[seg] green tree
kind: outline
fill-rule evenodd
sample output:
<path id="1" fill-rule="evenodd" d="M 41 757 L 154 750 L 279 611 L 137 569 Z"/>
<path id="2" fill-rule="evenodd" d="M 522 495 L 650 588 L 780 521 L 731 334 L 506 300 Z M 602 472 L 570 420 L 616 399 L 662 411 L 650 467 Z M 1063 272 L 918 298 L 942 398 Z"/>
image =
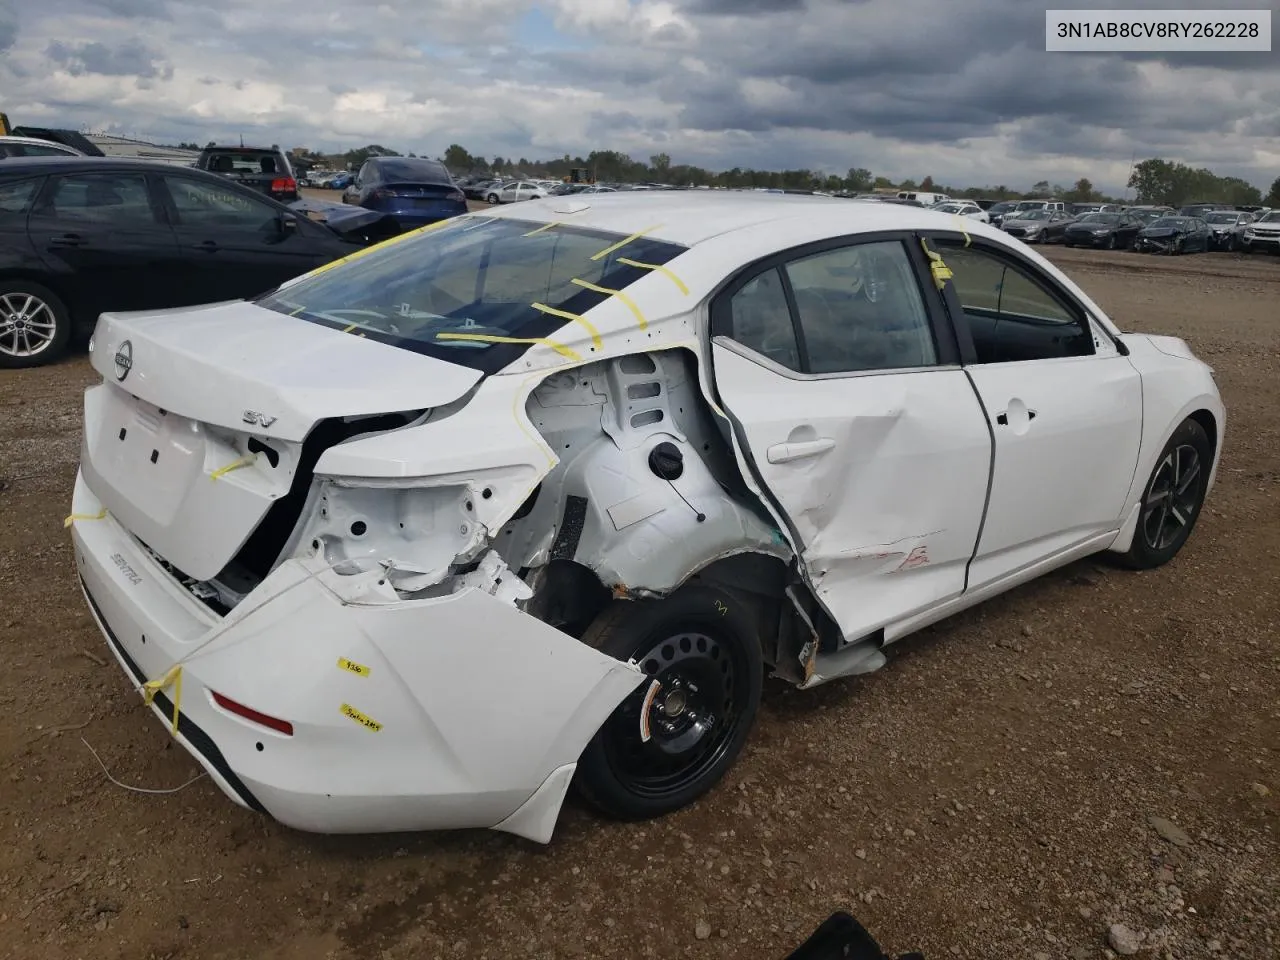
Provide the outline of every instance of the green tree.
<path id="1" fill-rule="evenodd" d="M 1041 180 L 1033 184 L 1031 188 L 1031 194 L 1037 197 L 1049 195 L 1051 191 L 1051 184 L 1046 180 Z"/>
<path id="2" fill-rule="evenodd" d="M 475 160 L 469 152 L 459 144 L 454 143 L 448 146 L 444 153 L 443 161 L 450 170 L 466 172 L 471 170 L 475 164 Z"/>
<path id="3" fill-rule="evenodd" d="M 667 153 L 663 152 L 654 155 L 650 157 L 650 166 L 654 174 L 659 180 L 663 180 L 668 177 L 671 166 L 671 158 Z"/>
<path id="4" fill-rule="evenodd" d="M 852 192 L 865 192 L 871 189 L 875 181 L 870 170 L 863 168 L 850 168 L 846 176 L 845 187 Z"/>
<path id="5" fill-rule="evenodd" d="M 1062 198 L 1069 202 L 1088 202 L 1094 199 L 1094 190 L 1091 181 L 1086 178 L 1080 178 L 1071 190 L 1065 191 L 1061 194 Z"/>
<path id="6" fill-rule="evenodd" d="M 916 190 L 917 188 L 915 181 L 911 179 L 907 179 L 900 182 L 898 186 L 900 190 L 907 191 Z"/>
<path id="7" fill-rule="evenodd" d="M 1273 207 L 1280 207 L 1280 175 L 1273 182 L 1267 195 L 1262 201 L 1262 205 Z"/>
<path id="8" fill-rule="evenodd" d="M 885 176 L 875 176 L 873 183 L 873 189 L 885 189 L 892 188 L 894 185 L 892 181 Z"/>
<path id="9" fill-rule="evenodd" d="M 919 188 L 922 191 L 929 192 L 933 192 L 935 189 L 934 181 L 931 175 L 926 175 L 920 183 Z"/>
<path id="10" fill-rule="evenodd" d="M 1168 204 L 1176 189 L 1174 164 L 1158 158 L 1151 158 L 1138 163 L 1134 166 L 1126 186 L 1135 190 L 1137 202 L 1141 204 Z"/>

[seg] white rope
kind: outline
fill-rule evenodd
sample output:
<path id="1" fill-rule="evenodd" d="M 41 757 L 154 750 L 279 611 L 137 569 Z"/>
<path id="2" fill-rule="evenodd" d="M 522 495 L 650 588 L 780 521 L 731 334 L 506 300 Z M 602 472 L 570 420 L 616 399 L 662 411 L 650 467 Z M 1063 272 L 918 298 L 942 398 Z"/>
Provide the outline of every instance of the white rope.
<path id="1" fill-rule="evenodd" d="M 113 784 L 123 789 L 133 792 L 152 795 L 160 795 L 175 794 L 208 775 L 204 770 L 179 786 L 165 789 L 147 788 L 126 784 L 116 779 L 110 772 L 98 754 L 85 738 L 81 737 L 82 742 L 88 749 L 102 770 L 107 779 Z"/>

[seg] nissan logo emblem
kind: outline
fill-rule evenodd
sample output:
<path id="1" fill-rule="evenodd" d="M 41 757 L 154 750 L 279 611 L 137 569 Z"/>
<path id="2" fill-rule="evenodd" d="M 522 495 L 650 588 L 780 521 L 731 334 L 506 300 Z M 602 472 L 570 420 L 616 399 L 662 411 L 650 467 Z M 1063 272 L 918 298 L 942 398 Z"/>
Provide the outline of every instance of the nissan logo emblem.
<path id="1" fill-rule="evenodd" d="M 119 346 L 114 356 L 115 374 L 118 381 L 123 381 L 128 375 L 132 367 L 133 359 L 133 354 L 131 341 L 125 340 Z"/>

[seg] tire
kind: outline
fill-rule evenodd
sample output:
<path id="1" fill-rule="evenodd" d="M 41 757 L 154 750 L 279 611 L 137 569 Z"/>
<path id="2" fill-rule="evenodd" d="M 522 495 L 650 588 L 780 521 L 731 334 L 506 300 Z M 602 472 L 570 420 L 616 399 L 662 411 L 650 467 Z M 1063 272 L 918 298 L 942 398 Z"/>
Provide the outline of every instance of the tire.
<path id="1" fill-rule="evenodd" d="M 71 317 L 63 301 L 45 286 L 25 279 L 0 281 L 0 368 L 28 368 L 53 363 L 66 352 L 72 333 Z"/>
<path id="2" fill-rule="evenodd" d="M 1111 250 L 1116 250 L 1118 244 L 1116 235 L 1113 233 L 1109 235 L 1106 246 L 1106 249 Z"/>
<path id="3" fill-rule="evenodd" d="M 1131 547 L 1120 559 L 1123 564 L 1134 569 L 1150 569 L 1167 563 L 1178 553 L 1190 535 L 1202 510 L 1209 473 L 1213 465 L 1214 448 L 1204 428 L 1190 417 L 1181 423 L 1164 447 L 1144 489 L 1138 524 Z"/>
<path id="4" fill-rule="evenodd" d="M 730 593 L 706 586 L 690 584 L 663 600 L 612 603 L 588 628 L 581 641 L 615 658 L 638 663 L 650 680 L 643 683 L 618 706 L 587 745 L 580 758 L 575 779 L 579 793 L 601 813 L 618 820 L 641 820 L 662 816 L 686 806 L 714 787 L 737 759 L 758 711 L 763 677 L 761 646 L 754 619 Z M 641 736 L 645 722 L 650 735 L 647 742 Z M 711 725 L 699 727 L 710 716 Z"/>
<path id="5" fill-rule="evenodd" d="M 498 204 L 501 201 L 497 194 L 491 192 L 486 198 L 487 203 L 494 205 Z"/>

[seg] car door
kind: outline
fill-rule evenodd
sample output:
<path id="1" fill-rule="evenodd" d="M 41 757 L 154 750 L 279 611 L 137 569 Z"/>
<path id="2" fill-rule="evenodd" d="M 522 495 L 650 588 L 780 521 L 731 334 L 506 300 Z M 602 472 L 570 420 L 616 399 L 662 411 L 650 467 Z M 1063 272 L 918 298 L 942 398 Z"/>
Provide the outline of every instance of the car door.
<path id="1" fill-rule="evenodd" d="M 330 245 L 317 245 L 309 225 L 295 219 L 293 228 L 284 228 L 285 217 L 280 208 L 235 185 L 169 173 L 161 175 L 175 235 L 184 255 L 188 283 L 184 302 L 193 304 L 254 297 L 331 259 Z"/>
<path id="2" fill-rule="evenodd" d="M 957 361 L 956 349 L 936 301 L 921 288 L 927 273 L 917 246 L 901 234 L 880 234 L 853 242 L 805 248 L 761 262 L 739 276 L 713 301 L 711 327 L 714 380 L 721 404 L 729 414 L 739 459 L 793 544 L 816 595 L 849 643 L 964 592 L 966 566 L 975 547 L 989 481 L 991 437 L 975 392 Z"/>
<path id="3" fill-rule="evenodd" d="M 95 322 L 98 314 L 108 310 L 141 310 L 166 306 L 170 288 L 165 279 L 181 268 L 182 256 L 173 233 L 153 199 L 145 172 L 116 170 L 97 172 L 72 172 L 48 178 L 28 219 L 28 234 L 49 272 L 64 279 L 58 286 L 78 322 Z"/>
<path id="4" fill-rule="evenodd" d="M 990 503 L 968 580 L 970 590 L 1015 575 L 1044 560 L 1090 544 L 1102 549 L 1101 538 L 1118 529 L 1134 474 L 1141 435 L 1142 393 L 1140 375 L 1108 334 L 1088 317 L 1086 309 L 1046 273 L 1013 250 L 994 242 L 938 234 L 934 239 L 953 275 L 946 292 L 966 356 L 965 368 L 981 398 L 995 441 Z"/>

